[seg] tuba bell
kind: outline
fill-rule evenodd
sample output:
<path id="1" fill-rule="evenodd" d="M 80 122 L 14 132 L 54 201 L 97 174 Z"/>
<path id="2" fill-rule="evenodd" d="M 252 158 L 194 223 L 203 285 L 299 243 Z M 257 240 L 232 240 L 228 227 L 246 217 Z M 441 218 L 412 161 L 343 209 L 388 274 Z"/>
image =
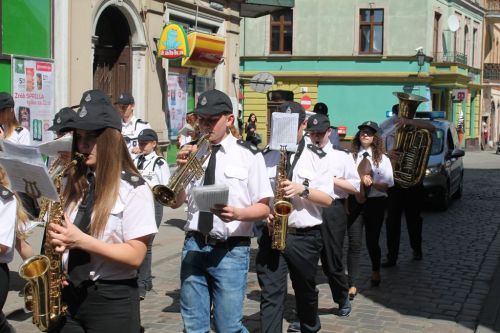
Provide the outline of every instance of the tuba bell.
<path id="1" fill-rule="evenodd" d="M 173 207 L 176 203 L 176 198 L 180 191 L 186 188 L 189 182 L 195 177 L 198 179 L 204 175 L 203 164 L 210 155 L 212 151 L 210 143 L 207 136 L 203 136 L 196 144 L 198 148 L 195 152 L 191 152 L 187 160 L 186 164 L 179 168 L 170 179 L 167 185 L 155 185 L 152 189 L 153 195 L 156 201 L 165 206 Z"/>
<path id="2" fill-rule="evenodd" d="M 397 129 L 395 136 L 394 149 L 401 153 L 393 165 L 394 181 L 403 188 L 407 188 L 419 184 L 423 179 L 429 158 L 432 141 L 432 137 L 429 131 L 425 129 L 417 129 L 412 126 L 404 125 Z M 412 94 L 400 92 L 393 93 L 399 100 L 399 110 L 398 117 L 409 119 L 413 119 L 420 103 L 428 101 L 425 97 Z"/>

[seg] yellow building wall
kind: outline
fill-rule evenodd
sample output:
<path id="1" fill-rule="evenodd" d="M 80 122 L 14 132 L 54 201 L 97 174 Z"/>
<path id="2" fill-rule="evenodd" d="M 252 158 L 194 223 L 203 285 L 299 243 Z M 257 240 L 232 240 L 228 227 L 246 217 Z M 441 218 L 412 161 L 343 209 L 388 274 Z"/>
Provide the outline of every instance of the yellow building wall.
<path id="1" fill-rule="evenodd" d="M 257 131 L 262 137 L 261 149 L 267 145 L 267 131 L 270 124 L 267 123 L 267 93 L 258 93 L 252 90 L 249 82 L 245 82 L 244 87 L 244 91 L 243 112 L 244 124 L 246 124 L 248 118 L 251 113 L 255 114 L 257 118 Z M 311 106 L 307 111 L 312 111 L 314 106 L 317 102 L 318 92 L 318 86 L 317 81 L 301 79 L 297 80 L 281 80 L 276 82 L 269 91 L 278 90 L 285 90 L 292 91 L 294 95 L 294 101 L 300 103 L 301 98 L 306 95 L 311 98 Z"/>

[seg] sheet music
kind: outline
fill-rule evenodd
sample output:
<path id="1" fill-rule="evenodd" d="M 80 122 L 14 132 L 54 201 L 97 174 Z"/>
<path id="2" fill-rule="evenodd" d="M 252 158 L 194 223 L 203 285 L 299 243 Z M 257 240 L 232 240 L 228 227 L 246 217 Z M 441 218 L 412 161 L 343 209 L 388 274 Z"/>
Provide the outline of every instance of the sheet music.
<path id="1" fill-rule="evenodd" d="M 71 152 L 72 147 L 73 135 L 66 135 L 62 137 L 55 140 L 40 144 L 38 147 L 41 153 L 52 157 L 57 156 L 59 152 Z"/>
<path id="2" fill-rule="evenodd" d="M 205 212 L 210 212 L 210 209 L 214 208 L 216 204 L 227 205 L 228 201 L 229 189 L 226 185 L 206 185 L 193 188 L 191 192 L 193 196 L 195 202 L 199 210 Z"/>
<path id="3" fill-rule="evenodd" d="M 9 178 L 12 190 L 26 193 L 36 198 L 45 197 L 54 201 L 59 201 L 58 194 L 56 190 L 47 168 L 43 161 L 38 147 L 27 146 L 23 145 L 18 145 L 4 141 L 1 143 L 3 151 L 0 155 L 0 163 L 5 170 Z"/>
<path id="4" fill-rule="evenodd" d="M 297 143 L 297 133 L 299 117 L 298 113 L 293 113 L 273 112 L 272 115 L 271 130 L 271 134 L 269 146 L 270 150 L 280 150 L 281 145 L 286 145 L 287 151 L 296 152 L 298 144 Z"/>

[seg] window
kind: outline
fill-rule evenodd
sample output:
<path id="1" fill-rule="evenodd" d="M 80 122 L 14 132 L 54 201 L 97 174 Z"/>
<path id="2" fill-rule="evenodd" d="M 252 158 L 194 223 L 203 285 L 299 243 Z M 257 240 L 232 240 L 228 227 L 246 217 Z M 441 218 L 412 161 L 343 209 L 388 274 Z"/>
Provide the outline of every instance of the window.
<path id="1" fill-rule="evenodd" d="M 383 50 L 383 39 L 384 17 L 384 9 L 360 9 L 360 39 L 359 52 L 365 54 L 382 54 Z"/>
<path id="2" fill-rule="evenodd" d="M 270 53 L 287 54 L 292 54 L 293 21 L 293 14 L 292 10 L 286 10 L 271 15 L 271 21 L 270 25 L 271 29 L 270 44 Z"/>

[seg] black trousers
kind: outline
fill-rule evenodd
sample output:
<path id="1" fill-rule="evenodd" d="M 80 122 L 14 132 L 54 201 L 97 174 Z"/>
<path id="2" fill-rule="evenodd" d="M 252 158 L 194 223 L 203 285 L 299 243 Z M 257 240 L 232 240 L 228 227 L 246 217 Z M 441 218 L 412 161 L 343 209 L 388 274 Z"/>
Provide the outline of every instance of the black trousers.
<path id="1" fill-rule="evenodd" d="M 369 197 L 364 204 L 362 215 L 365 227 L 365 232 L 367 248 L 368 250 L 372 265 L 372 271 L 379 271 L 381 262 L 381 249 L 379 244 L 379 240 L 382 226 L 384 221 L 384 217 L 386 205 L 386 197 Z"/>
<path id="2" fill-rule="evenodd" d="M 321 254 L 321 260 L 323 271 L 328 280 L 333 300 L 338 304 L 342 304 L 348 299 L 348 288 L 347 277 L 344 269 L 342 260 L 343 256 L 343 245 L 347 227 L 347 216 L 343 202 L 343 200 L 334 200 L 332 204 L 328 207 L 324 208 L 322 213 L 323 221 L 321 225 L 321 232 L 323 247 Z"/>
<path id="3" fill-rule="evenodd" d="M 8 295 L 9 287 L 9 279 L 10 281 L 9 273 L 9 269 L 6 263 L 0 263 L 0 333 L 10 333 L 15 331 L 9 323 L 8 323 L 6 318 L 3 312 L 3 307 L 5 304 Z"/>
<path id="4" fill-rule="evenodd" d="M 268 333 L 283 332 L 282 326 L 287 292 L 287 275 L 289 271 L 295 295 L 297 314 L 301 324 L 301 332 L 318 332 L 321 327 L 318 312 L 318 291 L 316 287 L 316 273 L 322 247 L 321 232 L 319 227 L 304 232 L 288 233 L 287 238 L 287 246 L 283 252 L 271 249 L 271 239 L 266 226 L 258 240 L 259 248 L 256 260 L 256 270 L 261 291 L 260 317 L 261 327 L 261 332 Z"/>
<path id="5" fill-rule="evenodd" d="M 388 214 L 386 224 L 387 242 L 388 254 L 387 258 L 391 261 L 397 261 L 399 252 L 401 225 L 401 219 L 403 212 L 405 213 L 406 221 L 411 247 L 416 252 L 422 252 L 422 231 L 423 221 L 421 215 L 421 207 L 424 197 L 424 189 L 422 184 L 408 188 L 403 188 L 398 185 L 391 187 L 388 191 Z"/>
<path id="6" fill-rule="evenodd" d="M 85 282 L 78 288 L 71 285 L 63 289 L 63 294 L 62 299 L 68 306 L 68 314 L 62 319 L 60 327 L 50 331 L 51 333 L 55 332 L 66 333 L 108 333 L 112 332 L 129 333 L 140 333 L 140 325 L 139 297 L 136 279 L 125 284 L 119 283 L 107 283 L 98 281 L 96 282 Z"/>
<path id="7" fill-rule="evenodd" d="M 363 218 L 359 216 L 353 220 L 348 218 L 347 231 L 348 238 L 347 259 L 348 283 L 349 287 L 355 286 L 357 279 L 359 276 L 359 262 L 361 255 L 362 240 L 363 226 Z"/>

